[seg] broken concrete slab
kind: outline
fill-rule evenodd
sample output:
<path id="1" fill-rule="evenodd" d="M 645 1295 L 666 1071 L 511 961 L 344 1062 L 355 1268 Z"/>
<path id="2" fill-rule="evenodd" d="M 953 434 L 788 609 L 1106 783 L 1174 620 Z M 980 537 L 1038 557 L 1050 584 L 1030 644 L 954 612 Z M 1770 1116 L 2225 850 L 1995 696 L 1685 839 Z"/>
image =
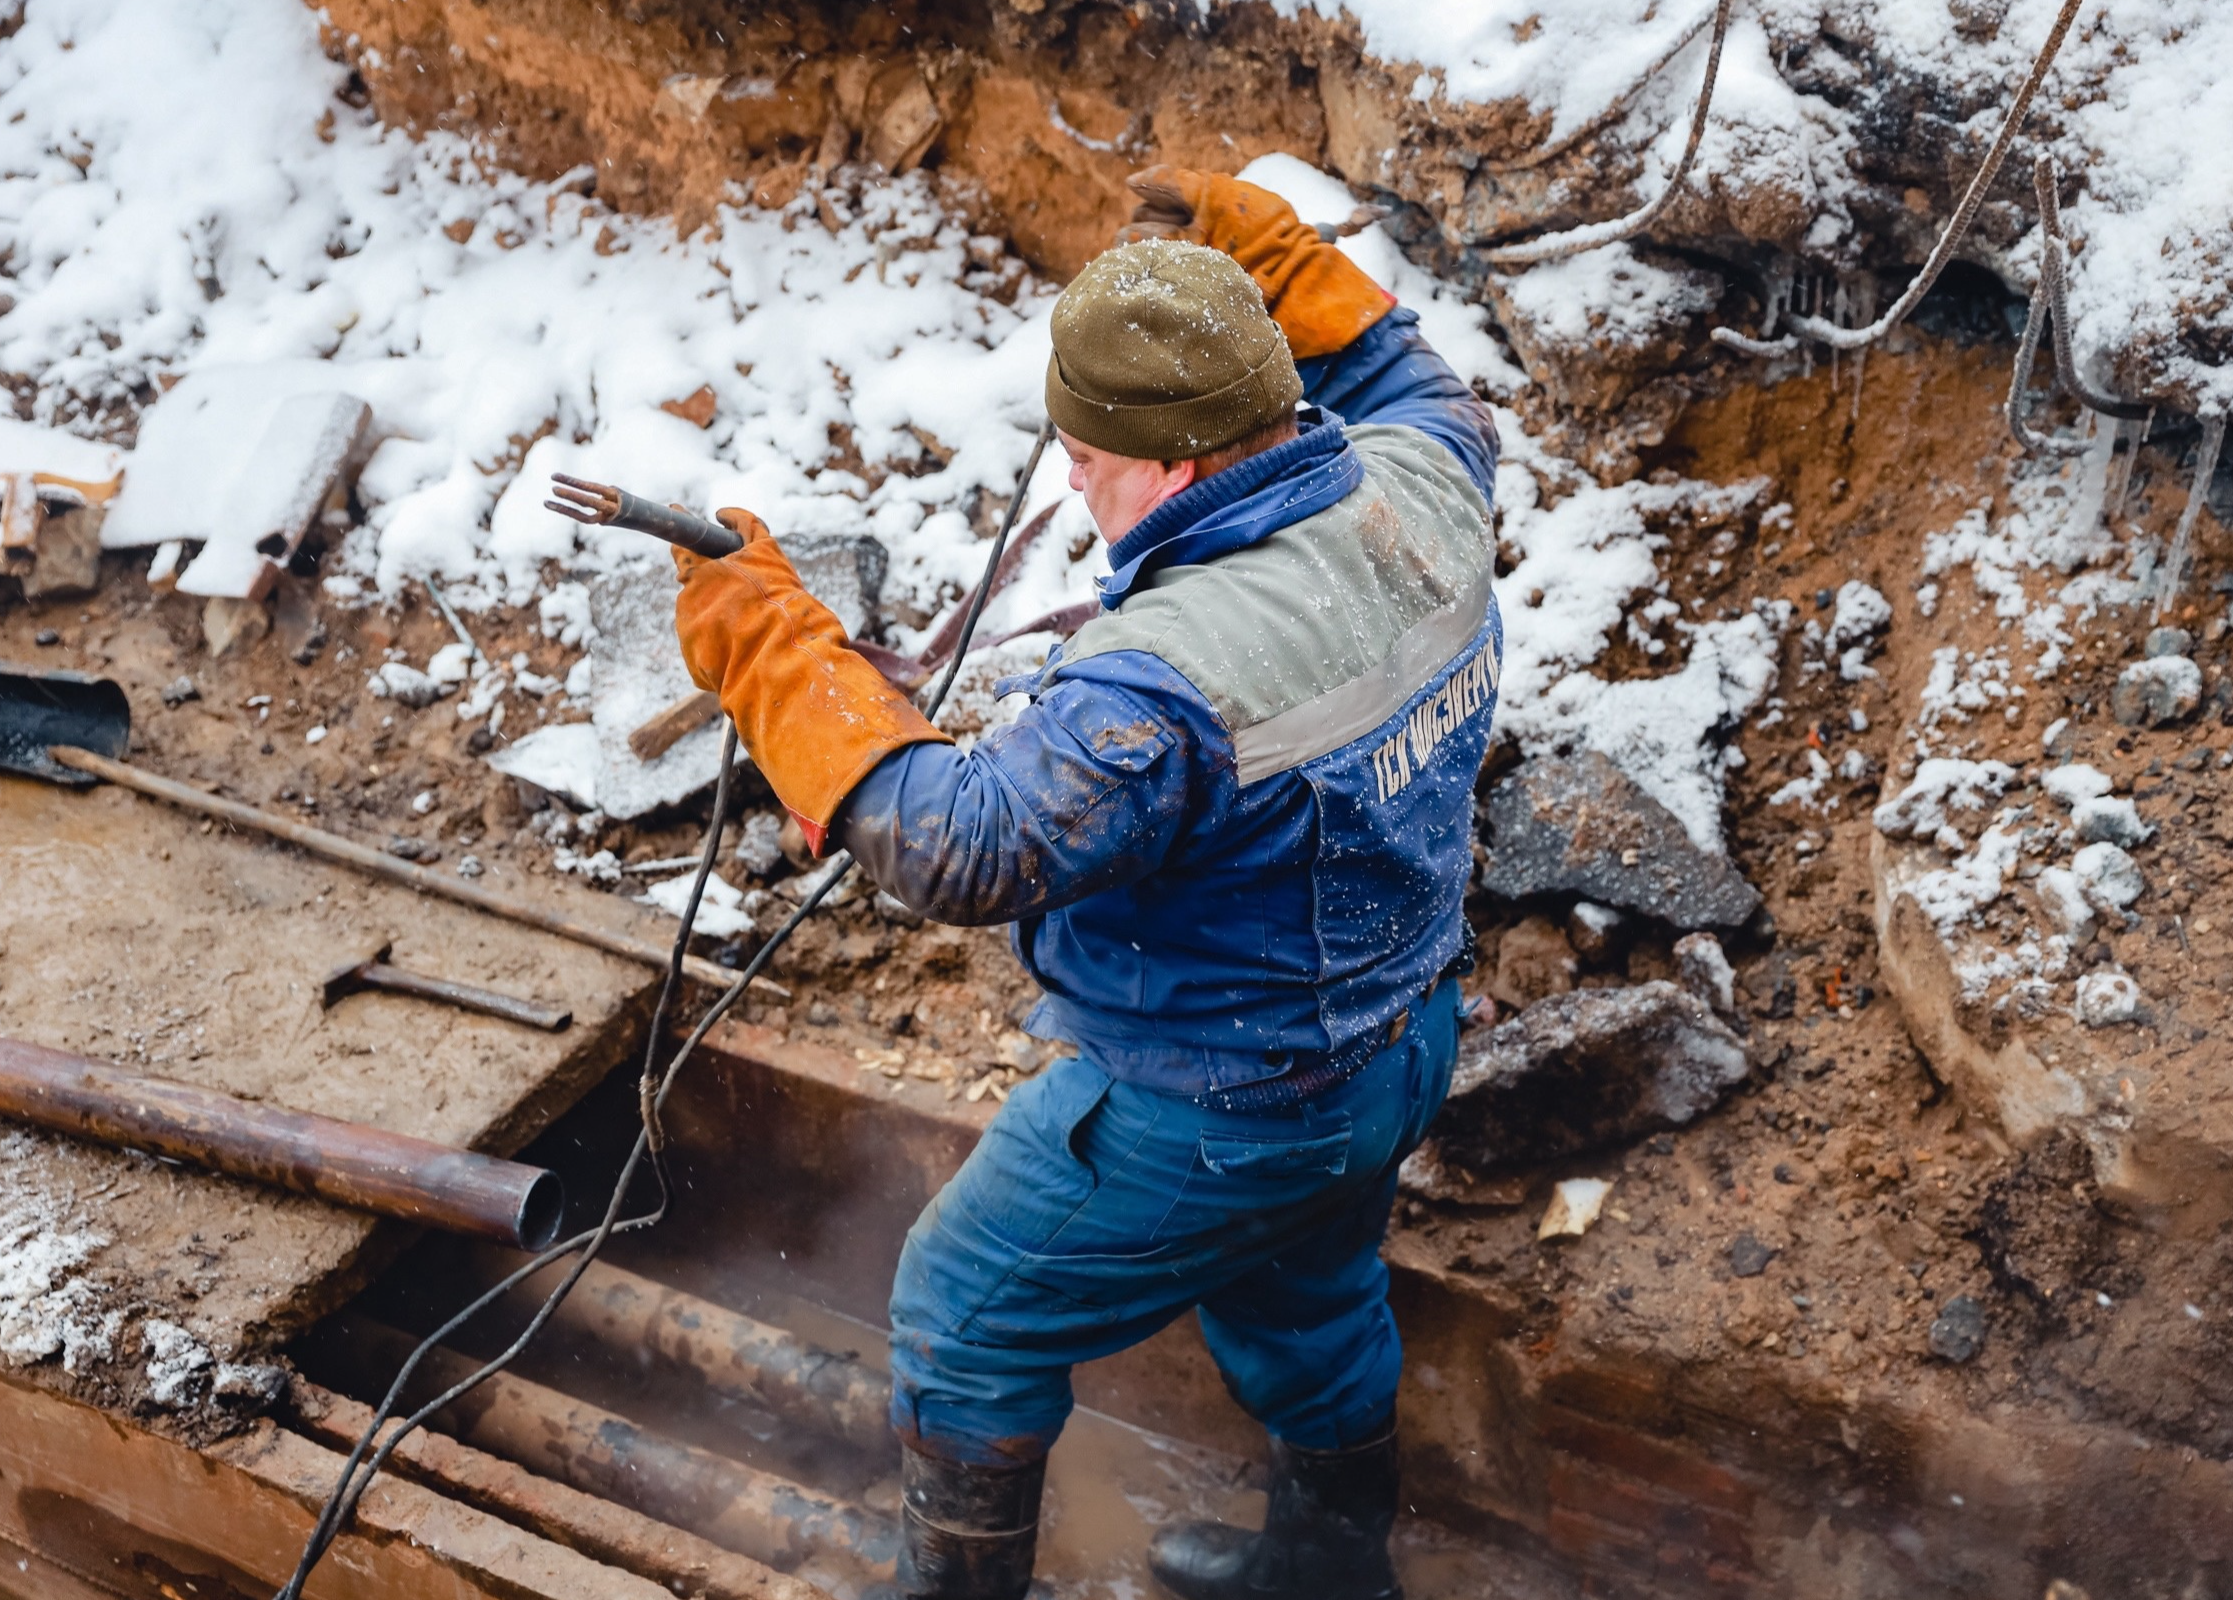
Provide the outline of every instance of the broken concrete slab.
<path id="1" fill-rule="evenodd" d="M 1449 1097 L 1434 1127 L 1440 1160 L 1477 1172 L 1542 1161 L 1627 1142 L 1652 1131 L 1689 1123 L 1746 1078 L 1750 1067 L 1741 1041 L 1704 1002 L 1671 982 L 1655 981 L 1627 988 L 1578 990 L 1540 1001 L 1509 1022 L 1462 1038 Z"/>
<path id="2" fill-rule="evenodd" d="M 672 632 L 676 585 L 670 565 L 659 560 L 605 574 L 590 584 L 592 719 L 538 729 L 491 756 L 492 767 L 587 808 L 624 820 L 682 801 L 713 783 L 718 768 L 724 725 L 719 718 L 682 735 L 646 761 L 631 747 L 631 737 L 649 720 L 695 690 Z M 808 590 L 832 610 L 851 636 L 860 637 L 874 620 L 887 560 L 882 544 L 864 536 L 802 536 L 778 540 Z"/>
<path id="3" fill-rule="evenodd" d="M 196 369 L 144 411 L 129 470 L 102 532 L 105 549 L 134 549 L 176 540 L 205 546 L 214 541 L 269 558 L 255 547 L 294 519 L 293 508 L 309 497 L 303 480 L 322 475 L 318 463 L 331 457 L 334 429 L 347 430 L 351 407 L 366 403 L 348 391 L 331 363 L 306 360 Z M 212 573 L 237 556 L 221 555 Z"/>
<path id="4" fill-rule="evenodd" d="M 178 579 L 179 592 L 207 596 L 258 597 L 268 592 L 280 569 L 290 560 L 321 513 L 346 493 L 348 480 L 360 463 L 371 422 L 371 408 L 355 396 L 333 391 L 284 396 L 274 404 L 256 406 L 267 414 L 260 434 L 214 506 L 209 541 Z"/>
<path id="5" fill-rule="evenodd" d="M 1523 762 L 1497 782 L 1480 808 L 1488 857 L 1481 874 L 1481 888 L 1507 901 L 1567 895 L 1656 918 L 1682 931 L 1740 928 L 1761 905 L 1760 896 L 1726 857 L 1699 849 L 1674 814 L 1596 751 L 1569 758 L 1536 757 Z"/>

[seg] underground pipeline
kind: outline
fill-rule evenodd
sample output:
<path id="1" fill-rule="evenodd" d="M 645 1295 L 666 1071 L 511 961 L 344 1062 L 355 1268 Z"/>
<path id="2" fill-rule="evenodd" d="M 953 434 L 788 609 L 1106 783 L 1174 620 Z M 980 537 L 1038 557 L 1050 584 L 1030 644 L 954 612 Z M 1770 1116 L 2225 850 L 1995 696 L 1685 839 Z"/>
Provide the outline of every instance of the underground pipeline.
<path id="1" fill-rule="evenodd" d="M 889 1578 L 899 1545 L 895 1520 L 644 1428 L 627 1417 L 502 1371 L 436 1414 L 435 1423 L 455 1439 L 584 1492 L 600 1496 L 782 1571 L 841 1580 L 850 1588 Z M 314 1370 L 324 1359 L 358 1393 L 382 1393 L 416 1342 L 410 1336 L 371 1320 L 345 1314 L 319 1325 L 308 1348 Z M 416 1379 L 428 1398 L 473 1373 L 481 1363 L 438 1346 L 419 1367 Z"/>
<path id="2" fill-rule="evenodd" d="M 717 1397 L 814 1435 L 833 1437 L 874 1458 L 894 1455 L 895 1443 L 889 1424 L 889 1380 L 856 1358 L 817 1346 L 789 1332 L 601 1261 L 594 1261 L 552 1316 L 551 1331 L 591 1347 L 622 1370 L 663 1368 Z M 517 1262 L 485 1249 L 474 1254 L 475 1278 L 492 1283 L 516 1269 Z M 513 1291 L 524 1302 L 538 1303 L 565 1265 L 560 1263 Z"/>
<path id="3" fill-rule="evenodd" d="M 136 1149 L 333 1202 L 346 1207 L 535 1252 L 554 1240 L 564 1211 L 561 1181 L 547 1170 L 346 1121 L 259 1104 L 210 1089 L 132 1073 L 100 1061 L 0 1036 L 0 1117 L 113 1147 Z"/>

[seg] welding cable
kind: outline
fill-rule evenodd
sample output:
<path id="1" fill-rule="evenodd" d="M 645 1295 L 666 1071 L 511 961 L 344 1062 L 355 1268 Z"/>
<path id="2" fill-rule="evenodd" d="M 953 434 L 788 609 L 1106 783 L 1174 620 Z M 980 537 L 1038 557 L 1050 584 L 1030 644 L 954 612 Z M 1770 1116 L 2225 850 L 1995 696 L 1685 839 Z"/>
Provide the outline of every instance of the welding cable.
<path id="1" fill-rule="evenodd" d="M 849 874 L 856 861 L 848 851 L 833 858 L 824 877 L 752 957 L 731 984 L 703 1014 L 663 1069 L 654 1076 L 661 1029 L 680 982 L 694 917 L 717 856 L 738 737 L 732 721 L 725 732 L 714 801 L 693 885 L 654 1012 L 639 1091 L 641 1127 L 611 1191 L 603 1216 L 595 1226 L 541 1252 L 466 1305 L 415 1347 L 361 1433 L 325 1502 L 291 1577 L 274 1600 L 300 1600 L 311 1572 L 354 1515 L 359 1501 L 400 1443 L 438 1413 L 511 1364 L 541 1330 L 612 1236 L 651 1228 L 665 1217 L 673 1196 L 660 1151 L 659 1115 L 682 1069 L 713 1025 L 732 1008 L 778 950 Z M 484 1310 L 544 1268 L 577 1253 L 579 1258 L 505 1350 L 406 1416 L 383 1438 L 419 1365 L 433 1350 Z M 992 578 L 1053 432 L 1051 419 L 1039 431 L 988 553 L 984 574 L 968 607 L 953 658 L 924 710 L 933 720 L 949 695 L 985 607 Z M 649 1157 L 658 1198 L 651 1210 L 625 1220 L 619 1216 L 625 1197 Z"/>

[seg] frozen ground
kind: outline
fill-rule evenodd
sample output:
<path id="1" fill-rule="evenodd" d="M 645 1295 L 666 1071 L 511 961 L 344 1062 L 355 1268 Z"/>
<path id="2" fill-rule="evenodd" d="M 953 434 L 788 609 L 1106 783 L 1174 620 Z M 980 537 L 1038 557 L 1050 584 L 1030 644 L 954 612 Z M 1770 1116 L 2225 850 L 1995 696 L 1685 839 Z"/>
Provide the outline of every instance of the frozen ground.
<path id="1" fill-rule="evenodd" d="M 972 510 L 1005 494 L 1036 429 L 1051 287 L 1027 282 L 1012 306 L 979 291 L 998 242 L 970 239 L 921 175 L 798 200 L 779 214 L 734 204 L 695 236 L 605 211 L 573 176 L 540 186 L 484 164 L 457 138 L 403 139 L 336 98 L 344 75 L 319 52 L 314 15 L 289 0 L 201 0 L 155 8 L 112 0 L 34 0 L 0 54 L 0 232 L 15 306 L 0 327 L 0 368 L 20 376 L 36 419 L 83 434 L 117 429 L 157 390 L 191 373 L 290 390 L 339 387 L 371 404 L 378 443 L 358 485 L 365 520 L 325 562 L 329 595 L 368 604 L 431 576 L 466 610 L 541 602 L 548 628 L 583 646 L 578 580 L 642 553 L 635 536 L 586 533 L 542 510 L 548 473 L 563 470 L 703 507 L 743 503 L 785 533 L 871 531 L 892 553 L 886 610 L 932 618 L 982 564 Z M 1610 684 L 1588 670 L 1629 613 L 1659 588 L 1657 523 L 1733 492 L 1691 485 L 1600 488 L 1534 447 L 1506 412 L 1505 522 L 1515 592 L 1552 598 L 1510 604 L 1505 733 L 1530 747 L 1597 745 L 1668 802 L 1702 842 L 1719 837 L 1720 735 L 1767 692 L 1777 615 L 1673 618 L 1671 602 L 1650 609 L 1655 655 L 1677 640 L 1685 664 L 1657 679 Z M 1476 309 L 1421 273 L 1375 228 L 1346 247 L 1424 316 L 1440 349 L 1493 396 L 1521 381 Z M 1075 504 L 984 623 L 993 632 L 1087 595 L 1102 558 Z M 542 684 L 509 684 L 498 669 L 457 699 L 460 715 L 485 716 L 521 694 L 513 722 L 577 714 L 586 679 L 568 679 L 574 710 Z M 1315 217 L 1347 215 L 1349 192 L 1298 160 L 1273 156 L 1250 170 Z M 254 461 L 189 462 L 214 498 Z M 708 427 L 661 409 L 703 392 L 714 402 Z M 1060 460 L 1048 461 L 1032 498 L 1062 494 Z M 922 637 L 894 618 L 894 643 Z"/>
<path id="2" fill-rule="evenodd" d="M 2233 369 L 2224 364 L 2233 311 L 2226 284 L 2233 261 L 2233 165 L 2205 156 L 2233 144 L 2233 9 L 2216 0 L 2087 0 L 2040 93 L 2010 168 L 2025 189 L 2031 147 L 2052 153 L 2066 181 L 2065 225 L 2079 242 L 2070 289 L 2079 362 L 2133 355 L 2161 387 L 2198 411 L 2233 409 Z M 1854 209 L 1862 188 L 1852 161 L 1877 95 L 1919 97 L 1953 124 L 1965 182 L 2061 8 L 2062 0 L 1749 0 L 1736 8 L 1693 187 L 1742 208 L 1746 192 L 1805 208 L 1804 252 L 1814 263 L 1850 261 L 1862 245 Z M 1279 11 L 1355 17 L 1367 51 L 1390 63 L 1417 63 L 1414 99 L 1517 105 L 1544 122 L 1536 149 L 1559 144 L 1611 115 L 1620 139 L 1650 146 L 1653 193 L 1680 155 L 1706 49 L 1700 36 L 1712 0 L 1574 0 L 1549 8 L 1531 0 L 1475 0 L 1460 8 L 1430 0 L 1274 0 Z M 1871 82 L 1852 69 L 1806 59 L 1807 89 L 1794 88 L 1787 67 L 1826 35 L 1880 63 Z M 2027 230 L 1995 265 L 2027 288 L 2036 275 L 2037 238 Z M 1656 63 L 1688 37 L 1696 41 L 1623 105 Z"/>

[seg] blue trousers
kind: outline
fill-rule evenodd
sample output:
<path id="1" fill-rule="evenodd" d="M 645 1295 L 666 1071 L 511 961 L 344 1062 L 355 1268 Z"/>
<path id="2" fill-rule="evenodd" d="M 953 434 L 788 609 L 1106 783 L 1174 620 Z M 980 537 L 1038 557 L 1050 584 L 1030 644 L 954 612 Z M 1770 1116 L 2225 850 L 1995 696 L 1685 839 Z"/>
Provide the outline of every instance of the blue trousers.
<path id="1" fill-rule="evenodd" d="M 932 1454 L 977 1465 L 1034 1461 L 1049 1450 L 1072 1410 L 1071 1366 L 1137 1344 L 1191 1308 L 1233 1397 L 1275 1436 L 1302 1448 L 1337 1449 L 1375 1439 L 1392 1414 L 1402 1359 L 1380 1254 L 1401 1160 L 1417 1145 L 1448 1090 L 1456 1045 L 1457 986 L 1448 981 L 1414 1007 L 1405 1033 L 1339 1086 L 1291 1109 L 1237 1114 L 1115 1080 L 1080 1058 L 1062 1060 L 1012 1094 L 967 1162 L 924 1211 L 907 1238 L 891 1301 L 894 1426 L 905 1441 Z"/>

